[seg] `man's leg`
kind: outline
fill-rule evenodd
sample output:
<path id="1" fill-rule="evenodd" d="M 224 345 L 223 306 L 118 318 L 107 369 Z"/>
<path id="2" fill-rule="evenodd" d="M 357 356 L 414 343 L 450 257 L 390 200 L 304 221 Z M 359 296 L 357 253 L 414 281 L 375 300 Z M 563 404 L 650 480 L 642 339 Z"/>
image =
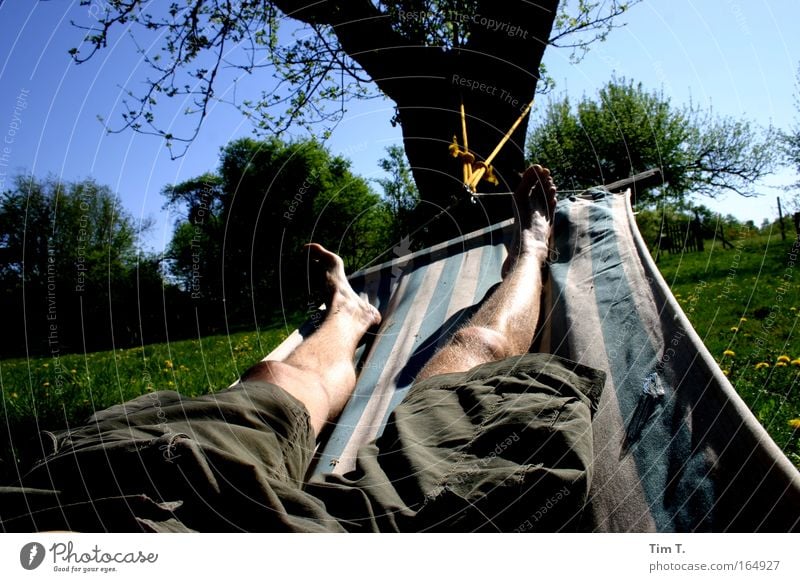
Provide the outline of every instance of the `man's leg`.
<path id="1" fill-rule="evenodd" d="M 353 359 L 359 341 L 370 327 L 379 323 L 381 318 L 378 311 L 354 292 L 347 280 L 341 258 L 317 244 L 312 244 L 307 247 L 328 294 L 326 302 L 327 313 L 320 327 L 299 346 L 283 361 L 261 361 L 242 375 L 242 381 L 265 381 L 278 385 L 304 404 L 308 411 L 315 434 L 319 435 L 326 423 L 334 421 L 338 417 L 351 395 L 356 381 Z"/>
<path id="2" fill-rule="evenodd" d="M 554 209 L 556 188 L 547 169 L 534 165 L 526 171 L 514 196 L 515 234 L 506 262 L 503 266 L 503 281 L 465 326 L 457 331 L 449 341 L 426 365 L 417 376 L 417 381 L 443 373 L 466 371 L 477 365 L 528 352 L 533 339 L 539 314 L 542 285 L 542 266 L 546 259 Z"/>
<path id="3" fill-rule="evenodd" d="M 417 376 L 418 380 L 437 374 L 467 370 L 479 364 L 526 352 L 532 340 L 538 318 L 541 289 L 541 268 L 546 256 L 556 190 L 548 170 L 535 165 L 526 171 L 513 200 L 517 230 L 505 265 L 503 282 L 464 328 L 456 332 L 447 345 L 435 355 Z M 354 353 L 360 339 L 371 326 L 380 322 L 380 315 L 376 309 L 356 295 L 347 281 L 341 259 L 316 243 L 308 246 L 312 259 L 319 266 L 329 293 L 328 314 L 320 327 L 283 361 L 264 361 L 255 365 L 242 376 L 242 380 L 261 380 L 276 384 L 301 401 L 308 410 L 315 433 L 319 434 L 326 423 L 334 421 L 338 417 L 353 391 L 356 379 L 353 364 Z"/>

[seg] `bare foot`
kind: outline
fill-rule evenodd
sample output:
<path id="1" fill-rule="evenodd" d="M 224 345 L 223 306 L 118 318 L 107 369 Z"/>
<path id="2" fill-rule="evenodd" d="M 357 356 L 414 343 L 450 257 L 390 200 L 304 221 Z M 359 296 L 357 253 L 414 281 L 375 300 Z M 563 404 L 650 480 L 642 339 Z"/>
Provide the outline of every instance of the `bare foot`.
<path id="1" fill-rule="evenodd" d="M 541 255 L 543 260 L 546 255 L 556 203 L 556 187 L 548 169 L 536 164 L 526 170 L 516 191 L 513 198 L 515 224 L 513 238 L 508 251 L 508 256 L 502 268 L 502 275 L 504 278 L 522 254 L 537 253 Z"/>
<path id="2" fill-rule="evenodd" d="M 347 280 L 342 259 L 337 255 L 329 251 L 316 242 L 305 245 L 309 253 L 309 257 L 315 268 L 319 283 L 324 286 L 325 294 L 325 303 L 329 315 L 344 314 L 354 317 L 366 329 L 381 322 L 381 316 L 378 310 L 363 299 L 354 291 Z"/>

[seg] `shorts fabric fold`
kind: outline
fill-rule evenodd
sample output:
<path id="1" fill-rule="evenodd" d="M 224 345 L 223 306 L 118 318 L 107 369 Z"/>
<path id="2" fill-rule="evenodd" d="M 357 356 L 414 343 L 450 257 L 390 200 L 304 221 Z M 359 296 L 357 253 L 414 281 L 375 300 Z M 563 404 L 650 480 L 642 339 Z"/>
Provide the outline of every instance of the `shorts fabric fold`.
<path id="1" fill-rule="evenodd" d="M 604 382 L 604 373 L 549 354 L 528 354 L 479 366 L 467 372 L 432 377 L 416 384 L 392 414 L 380 439 L 360 448 L 355 471 L 302 482 L 316 445 L 305 406 L 278 386 L 246 381 L 219 393 L 187 399 L 174 392 L 154 392 L 98 413 L 83 427 L 53 435 L 51 453 L 18 483 L 0 489 L 0 529 L 6 531 L 63 530 L 86 531 L 264 531 L 268 532 L 579 531 L 591 477 L 593 451 L 591 422 Z"/>

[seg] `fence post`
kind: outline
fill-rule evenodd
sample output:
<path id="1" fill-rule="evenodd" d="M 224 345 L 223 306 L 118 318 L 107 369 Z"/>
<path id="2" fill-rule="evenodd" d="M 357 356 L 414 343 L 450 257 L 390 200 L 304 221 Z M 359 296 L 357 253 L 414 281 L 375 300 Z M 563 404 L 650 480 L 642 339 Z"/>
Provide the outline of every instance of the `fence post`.
<path id="1" fill-rule="evenodd" d="M 732 244 L 726 240 L 724 232 L 724 224 L 722 220 L 721 214 L 718 213 L 718 218 L 717 225 L 721 240 L 723 245 L 723 249 L 728 248 L 733 248 Z"/>
<path id="2" fill-rule="evenodd" d="M 778 195 L 777 199 L 779 216 L 779 221 L 782 240 L 785 241 L 786 239 L 785 231 L 782 212 L 781 205 L 780 197 Z"/>

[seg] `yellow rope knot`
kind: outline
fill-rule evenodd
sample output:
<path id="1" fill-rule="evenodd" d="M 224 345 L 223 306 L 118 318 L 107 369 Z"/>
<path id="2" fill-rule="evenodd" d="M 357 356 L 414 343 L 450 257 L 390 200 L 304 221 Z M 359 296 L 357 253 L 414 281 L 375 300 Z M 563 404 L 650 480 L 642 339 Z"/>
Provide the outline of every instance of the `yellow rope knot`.
<path id="1" fill-rule="evenodd" d="M 459 144 L 456 136 L 454 134 L 453 138 L 453 142 L 449 146 L 449 151 L 452 157 L 460 159 L 464 162 L 463 163 L 472 165 L 475 161 L 475 156 L 465 149 L 462 149 Z"/>
<path id="2" fill-rule="evenodd" d="M 482 179 L 494 185 L 500 182 L 494 173 L 491 162 L 509 139 L 518 126 L 533 106 L 533 100 L 522 110 L 521 114 L 485 161 L 476 161 L 476 156 L 469 151 L 467 136 L 465 108 L 462 101 L 460 108 L 462 131 L 464 145 L 461 147 L 456 136 L 453 136 L 453 141 L 448 147 L 450 155 L 461 160 L 464 186 L 471 194 L 476 194 L 476 188 Z"/>
<path id="3" fill-rule="evenodd" d="M 499 181 L 495 175 L 493 169 L 491 165 L 481 161 L 477 161 L 473 166 L 477 170 L 481 170 L 481 169 L 485 172 L 481 178 L 493 185 L 498 185 Z"/>
<path id="4" fill-rule="evenodd" d="M 492 166 L 483 161 L 476 161 L 476 156 L 466 149 L 461 147 L 456 136 L 454 134 L 452 144 L 449 145 L 449 151 L 452 157 L 462 160 L 465 187 L 466 186 L 472 193 L 480 178 L 494 185 L 498 185 L 499 181 L 495 175 Z M 473 183 L 473 178 L 476 174 L 480 175 Z"/>

